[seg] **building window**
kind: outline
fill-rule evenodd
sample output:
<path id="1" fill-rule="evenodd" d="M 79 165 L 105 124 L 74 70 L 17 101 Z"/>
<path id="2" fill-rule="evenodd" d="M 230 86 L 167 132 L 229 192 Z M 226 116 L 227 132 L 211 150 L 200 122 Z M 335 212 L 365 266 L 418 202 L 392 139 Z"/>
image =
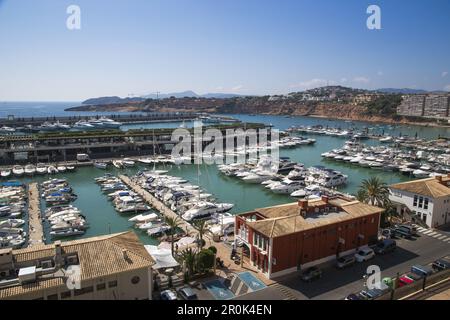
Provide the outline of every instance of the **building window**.
<path id="1" fill-rule="evenodd" d="M 62 292 L 61 295 L 61 299 L 67 299 L 71 298 L 71 292 L 69 291 L 65 291 L 67 292 Z"/>
<path id="2" fill-rule="evenodd" d="M 139 283 L 140 282 L 140 278 L 139 276 L 135 276 L 131 279 L 131 283 L 135 285 Z"/>
<path id="3" fill-rule="evenodd" d="M 77 296 L 93 292 L 93 286 L 88 287 L 79 289 L 78 289 L 74 291 L 74 295 Z"/>
<path id="4" fill-rule="evenodd" d="M 100 283 L 102 284 L 97 284 L 96 289 L 98 291 L 100 291 L 106 289 L 106 284 L 104 283 Z"/>
<path id="5" fill-rule="evenodd" d="M 424 200 L 424 209 L 427 210 L 428 208 L 429 200 L 430 199 L 426 198 Z"/>
<path id="6" fill-rule="evenodd" d="M 419 202 L 418 207 L 421 208 L 423 207 L 423 197 L 419 197 Z"/>
<path id="7" fill-rule="evenodd" d="M 111 281 L 108 283 L 108 287 L 110 288 L 117 287 L 117 281 Z"/>
<path id="8" fill-rule="evenodd" d="M 47 296 L 47 300 L 58 300 L 58 295 L 57 294 L 54 294 Z"/>
<path id="9" fill-rule="evenodd" d="M 413 202 L 413 206 L 416 207 L 417 206 L 418 196 L 416 195 L 415 194 Z"/>

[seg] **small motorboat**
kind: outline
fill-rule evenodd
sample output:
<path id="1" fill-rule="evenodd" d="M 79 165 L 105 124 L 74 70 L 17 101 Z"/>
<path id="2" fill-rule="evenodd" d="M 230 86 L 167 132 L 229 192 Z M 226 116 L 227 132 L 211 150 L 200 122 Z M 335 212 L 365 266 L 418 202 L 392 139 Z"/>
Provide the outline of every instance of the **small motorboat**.
<path id="1" fill-rule="evenodd" d="M 46 166 L 43 164 L 37 164 L 36 168 L 36 172 L 37 174 L 42 175 L 48 173 L 48 171 L 47 166 Z"/>
<path id="2" fill-rule="evenodd" d="M 55 174 L 59 172 L 57 168 L 54 166 L 49 166 L 47 169 L 48 174 Z"/>
<path id="3" fill-rule="evenodd" d="M 57 166 L 58 173 L 59 172 L 61 173 L 66 172 L 67 169 L 66 166 L 62 165 L 61 165 Z"/>
<path id="4" fill-rule="evenodd" d="M 30 165 L 25 166 L 25 167 L 24 171 L 26 175 L 34 175 L 36 172 L 36 168 L 35 166 L 30 164 Z"/>
<path id="5" fill-rule="evenodd" d="M 106 170 L 108 166 L 109 165 L 105 162 L 95 162 L 94 165 L 94 167 L 99 169 Z"/>
<path id="6" fill-rule="evenodd" d="M 3 178 L 7 178 L 11 176 L 11 169 L 4 169 L 0 171 L 0 176 Z"/>
<path id="7" fill-rule="evenodd" d="M 12 171 L 15 176 L 23 176 L 24 172 L 24 168 L 22 166 L 18 166 L 18 165 L 13 167 Z"/>

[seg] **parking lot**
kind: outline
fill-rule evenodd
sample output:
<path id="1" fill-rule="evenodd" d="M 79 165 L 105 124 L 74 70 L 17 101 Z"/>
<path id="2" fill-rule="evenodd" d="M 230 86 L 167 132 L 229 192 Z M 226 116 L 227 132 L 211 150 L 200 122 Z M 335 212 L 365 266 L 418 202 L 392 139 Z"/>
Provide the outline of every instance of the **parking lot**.
<path id="1" fill-rule="evenodd" d="M 444 232 L 431 232 L 427 234 L 419 232 L 417 237 L 410 240 L 404 239 L 395 239 L 397 243 L 397 249 L 393 252 L 383 255 L 378 255 L 369 261 L 361 263 L 357 263 L 345 269 L 341 270 L 336 269 L 333 265 L 322 266 L 323 270 L 323 277 L 307 284 L 300 279 L 300 272 L 288 275 L 284 277 L 276 279 L 279 283 L 269 287 L 261 291 L 249 294 L 239 297 L 239 299 L 276 299 L 275 290 L 285 294 L 277 294 L 284 299 L 288 298 L 305 299 L 330 300 L 342 299 L 351 293 L 357 292 L 363 289 L 363 275 L 366 274 L 367 267 L 371 265 L 378 265 L 382 273 L 382 278 L 387 277 L 394 277 L 398 273 L 402 274 L 410 271 L 411 266 L 417 264 L 427 264 L 437 259 L 450 254 L 450 239 L 442 236 L 449 234 Z"/>

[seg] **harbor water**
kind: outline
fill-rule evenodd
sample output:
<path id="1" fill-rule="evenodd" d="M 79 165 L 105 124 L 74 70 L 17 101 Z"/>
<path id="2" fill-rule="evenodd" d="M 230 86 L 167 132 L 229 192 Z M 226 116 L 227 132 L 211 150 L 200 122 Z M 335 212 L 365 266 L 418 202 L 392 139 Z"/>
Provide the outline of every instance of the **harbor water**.
<path id="1" fill-rule="evenodd" d="M 95 182 L 93 178 L 101 176 L 108 172 L 115 174 L 126 174 L 131 175 L 146 168 L 137 164 L 136 167 L 119 170 L 112 167 L 106 171 L 91 167 L 79 167 L 76 172 L 32 178 L 24 178 L 19 180 L 26 183 L 33 181 L 41 182 L 54 177 L 61 178 L 66 178 L 79 198 L 72 204 L 81 210 L 91 228 L 81 237 L 89 237 L 130 230 L 134 227 L 128 220 L 132 215 L 121 215 L 116 212 L 111 204 Z M 232 213 L 240 213 L 262 207 L 291 202 L 296 200 L 286 195 L 278 195 L 269 191 L 259 184 L 247 184 L 236 178 L 225 176 L 219 172 L 216 165 L 160 165 L 155 168 L 168 170 L 170 175 L 181 177 L 202 187 L 205 191 L 214 195 L 218 201 L 235 204 Z M 348 176 L 348 184 L 337 189 L 342 191 L 355 194 L 362 180 L 375 176 L 379 177 L 388 184 L 405 181 L 410 178 L 398 172 L 388 172 L 355 166 L 347 163 L 324 159 L 321 154 L 336 148 L 340 148 L 347 139 L 339 137 L 315 135 L 308 135 L 316 140 L 315 145 L 306 145 L 291 149 L 282 149 L 279 155 L 290 157 L 291 161 L 301 162 L 307 167 L 320 165 L 340 171 Z M 318 125 L 345 128 L 368 128 L 372 134 L 385 134 L 395 136 L 406 135 L 429 139 L 435 139 L 440 136 L 450 137 L 450 128 L 426 127 L 407 125 L 392 125 L 322 119 L 318 118 L 254 115 L 228 115 L 243 121 L 271 124 L 276 128 L 284 130 L 292 126 L 309 126 Z M 154 123 L 150 124 L 129 125 L 124 129 L 142 127 L 148 128 L 167 127 L 179 127 L 181 123 Z M 153 244 L 157 241 L 148 237 L 145 233 L 136 231 L 144 244 Z M 363 142 L 375 146 L 379 141 L 370 139 Z M 49 242 L 48 230 L 45 229 L 46 241 Z M 42 210 L 45 210 L 45 203 L 41 201 Z M 6 112 L 2 109 L 1 117 Z M 28 112 L 27 116 L 34 116 Z"/>

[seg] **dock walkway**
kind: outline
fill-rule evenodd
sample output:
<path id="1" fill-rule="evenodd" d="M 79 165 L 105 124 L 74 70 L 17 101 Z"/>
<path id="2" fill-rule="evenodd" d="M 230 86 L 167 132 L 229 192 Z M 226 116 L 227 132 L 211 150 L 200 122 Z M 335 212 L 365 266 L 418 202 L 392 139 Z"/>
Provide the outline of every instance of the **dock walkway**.
<path id="1" fill-rule="evenodd" d="M 197 235 L 197 231 L 192 225 L 181 219 L 179 217 L 176 213 L 169 209 L 165 204 L 160 201 L 150 193 L 144 189 L 138 184 L 128 177 L 120 174 L 119 178 L 135 192 L 141 196 L 145 201 L 157 210 L 162 214 L 167 217 L 178 218 L 180 226 L 188 235 L 193 236 Z"/>
<path id="2" fill-rule="evenodd" d="M 44 236 L 42 222 L 41 218 L 40 201 L 38 185 L 37 183 L 30 183 L 28 190 L 28 196 L 29 205 L 28 209 L 29 217 L 29 247 L 32 247 L 36 245 L 44 243 Z"/>

